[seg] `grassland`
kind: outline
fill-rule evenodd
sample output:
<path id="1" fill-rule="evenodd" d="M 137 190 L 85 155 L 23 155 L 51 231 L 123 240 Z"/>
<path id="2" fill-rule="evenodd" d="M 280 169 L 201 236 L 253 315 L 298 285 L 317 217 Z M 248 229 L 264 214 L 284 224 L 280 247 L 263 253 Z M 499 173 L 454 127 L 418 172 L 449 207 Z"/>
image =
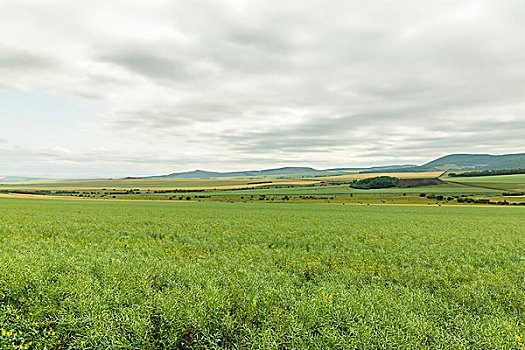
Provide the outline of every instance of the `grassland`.
<path id="1" fill-rule="evenodd" d="M 446 178 L 447 181 L 452 181 L 456 183 L 464 184 L 472 186 L 484 187 L 488 187 L 505 191 L 510 191 L 525 192 L 525 174 L 519 174 L 517 175 L 508 175 L 488 176 L 466 177 L 458 177 Z"/>
<path id="2" fill-rule="evenodd" d="M 514 349 L 522 347 L 521 339 L 525 334 L 525 264 L 524 216 L 522 208 L 488 208 L 384 206 L 347 206 L 304 204 L 257 204 L 18 200 L 0 200 L 0 348 L 27 347 L 31 348 L 90 349 L 243 348 L 247 349 L 320 348 L 378 349 L 405 348 L 447 348 Z"/>
<path id="3" fill-rule="evenodd" d="M 380 176 L 386 176 L 395 177 L 400 179 L 423 178 L 434 178 L 438 177 L 444 173 L 442 172 L 405 172 L 401 173 L 357 173 L 340 175 L 332 176 L 326 176 L 322 177 L 322 181 L 338 181 L 345 182 L 354 180 L 358 180 Z M 310 178 L 313 179 L 320 179 L 318 178 Z"/>
<path id="4" fill-rule="evenodd" d="M 231 178 L 227 179 L 111 179 L 89 180 L 44 181 L 13 183 L 0 183 L 0 189 L 37 189 L 60 190 L 68 190 L 72 189 L 79 190 L 104 189 L 115 189 L 119 190 L 126 189 L 162 189 L 169 188 L 192 189 L 225 189 L 255 187 L 262 186 L 261 182 L 266 182 L 270 181 L 277 184 L 281 183 L 285 185 L 290 184 L 296 184 L 301 185 L 318 183 L 321 181 L 314 179 L 310 180 L 298 179 L 273 179 L 269 180 L 253 179 L 242 179 Z"/>
<path id="5" fill-rule="evenodd" d="M 443 193 L 466 194 L 473 194 L 502 192 L 489 189 L 481 188 L 474 189 L 470 187 L 457 186 L 451 185 L 433 186 L 413 188 L 391 188 L 366 190 L 350 188 L 348 185 L 335 185 L 331 186 L 294 186 L 277 188 L 273 187 L 241 190 L 207 191 L 200 193 L 207 195 L 214 195 L 218 194 L 225 195 L 238 195 L 241 193 L 245 195 L 311 195 L 322 194 L 326 195 L 335 194 L 394 194 L 410 193 L 414 194 L 425 193 Z"/>
<path id="6" fill-rule="evenodd" d="M 377 172 L 367 174 L 354 174 L 331 176 L 304 178 L 276 178 L 262 177 L 240 178 L 196 179 L 102 179 L 45 181 L 0 183 L 0 189 L 39 189 L 60 190 L 77 189 L 84 190 L 109 188 L 110 189 L 128 189 L 132 188 L 141 189 L 161 189 L 170 188 L 193 189 L 230 189 L 235 188 L 258 187 L 263 186 L 268 183 L 287 185 L 301 185 L 316 184 L 322 181 L 343 182 L 348 182 L 357 179 L 361 179 L 378 176 Z M 440 172 L 433 172 L 429 173 L 396 173 L 380 174 L 394 176 L 401 178 L 426 177 L 436 177 L 440 175 Z"/>
<path id="7" fill-rule="evenodd" d="M 271 202 L 363 204 L 418 204 L 422 205 L 435 204 L 441 205 L 504 204 L 525 205 L 523 198 L 506 198 L 501 195 L 506 191 L 515 191 L 515 186 L 525 186 L 525 184 L 494 184 L 478 186 L 470 183 L 445 183 L 438 181 L 423 181 L 427 179 L 435 179 L 443 173 L 437 172 L 427 173 L 387 173 L 351 174 L 310 178 L 255 178 L 185 179 L 113 179 L 54 181 L 15 183 L 0 183 L 0 197 L 16 197 L 45 196 L 62 198 L 128 200 L 156 200 L 242 202 L 258 202 L 262 200 Z M 406 188 L 391 188 L 367 190 L 350 188 L 353 181 L 378 176 L 396 176 L 402 179 L 412 179 L 409 184 L 416 182 L 432 184 Z"/>
<path id="8" fill-rule="evenodd" d="M 505 175 L 487 176 L 465 177 L 455 177 L 447 178 L 453 181 L 465 183 L 470 183 L 503 184 L 525 184 L 525 174 L 518 174 L 516 175 Z"/>

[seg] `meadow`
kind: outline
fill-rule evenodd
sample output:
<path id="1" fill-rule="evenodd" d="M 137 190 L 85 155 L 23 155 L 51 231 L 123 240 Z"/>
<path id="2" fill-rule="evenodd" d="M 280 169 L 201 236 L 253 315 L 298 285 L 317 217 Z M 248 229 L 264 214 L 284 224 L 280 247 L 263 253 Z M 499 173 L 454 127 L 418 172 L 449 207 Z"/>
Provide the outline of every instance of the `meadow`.
<path id="1" fill-rule="evenodd" d="M 439 176 L 441 172 L 430 172 L 428 173 L 387 173 L 383 174 L 371 173 L 363 173 L 331 176 L 313 177 L 308 178 L 284 176 L 280 177 L 238 177 L 228 178 L 194 179 L 190 178 L 164 179 L 131 178 L 125 179 L 96 179 L 74 180 L 44 181 L 22 182 L 0 182 L 0 189 L 34 189 L 62 190 L 121 189 L 164 189 L 168 188 L 191 189 L 208 189 L 206 190 L 256 187 L 265 186 L 265 181 L 274 185 L 315 185 L 322 181 L 347 182 L 354 180 L 375 177 L 379 175 L 388 175 L 395 176 L 399 178 L 430 178 Z"/>
<path id="2" fill-rule="evenodd" d="M 159 200 L 237 202 L 256 202 L 261 201 L 306 203 L 375 204 L 393 204 L 447 205 L 498 204 L 525 205 L 525 201 L 520 197 L 510 198 L 503 196 L 503 192 L 512 191 L 508 186 L 525 186 L 525 184 L 512 185 L 494 184 L 480 186 L 468 183 L 446 183 L 435 178 L 443 173 L 437 172 L 427 173 L 359 173 L 311 178 L 282 178 L 260 177 L 206 179 L 115 179 L 51 181 L 16 183 L 0 183 L 0 197 L 27 197 L 68 198 L 126 200 Z M 400 187 L 373 189 L 357 189 L 349 186 L 356 180 L 379 176 L 397 176 L 401 179 L 424 180 L 417 183 L 412 182 L 409 187 Z M 430 185 L 424 185 L 426 179 L 436 179 L 427 183 Z M 470 201 L 462 201 L 467 196 Z"/>
<path id="3" fill-rule="evenodd" d="M 219 348 L 252 349 L 388 349 L 397 348 L 420 349 L 523 349 L 525 332 L 525 218 L 522 207 L 346 206 L 320 204 L 79 201 L 0 199 L 0 349 L 208 349 Z"/>
<path id="4" fill-rule="evenodd" d="M 525 184 L 525 174 L 518 174 L 514 175 L 505 175 L 487 176 L 465 177 L 456 177 L 448 178 L 456 182 L 471 183 L 483 183 L 490 184 L 494 183 L 499 184 L 497 183 L 510 184 Z"/>
<path id="5" fill-rule="evenodd" d="M 233 188 L 256 187 L 262 185 L 259 183 L 267 180 L 255 178 L 246 178 L 242 179 L 234 178 L 226 178 L 224 179 L 110 179 L 88 180 L 72 180 L 50 181 L 21 182 L 5 183 L 0 183 L 0 189 L 39 189 L 58 190 L 85 189 L 89 190 L 94 189 L 161 189 L 170 188 L 193 189 L 212 189 L 217 188 L 228 189 Z M 274 183 L 283 183 L 314 184 L 319 182 L 319 180 L 287 179 L 270 179 Z"/>

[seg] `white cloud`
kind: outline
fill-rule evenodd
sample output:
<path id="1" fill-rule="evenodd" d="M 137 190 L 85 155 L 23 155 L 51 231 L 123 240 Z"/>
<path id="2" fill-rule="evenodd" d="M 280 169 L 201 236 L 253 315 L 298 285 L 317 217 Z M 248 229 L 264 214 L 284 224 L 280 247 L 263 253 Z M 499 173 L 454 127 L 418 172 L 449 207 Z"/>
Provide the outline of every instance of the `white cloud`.
<path id="1" fill-rule="evenodd" d="M 41 90 L 96 106 L 90 117 L 65 123 L 56 131 L 57 141 L 34 130 L 25 138 L 10 130 L 0 130 L 0 137 L 17 146 L 32 165 L 17 172 L 51 172 L 55 169 L 70 174 L 159 173 L 198 167 L 221 170 L 291 164 L 346 166 L 388 163 L 421 162 L 449 152 L 525 152 L 521 143 L 525 112 L 522 101 L 525 71 L 524 5 L 519 1 L 326 1 L 207 1 L 203 0 L 153 1 L 0 1 L 0 91 Z M 11 119 L 8 127 L 20 129 L 26 125 Z M 0 121 L 11 118 L 0 109 Z M 61 158 L 68 161 L 54 169 Z M 54 155 L 43 160 L 41 154 Z M 0 154 L 4 164 L 8 156 Z M 102 154 L 96 148 L 107 149 Z"/>

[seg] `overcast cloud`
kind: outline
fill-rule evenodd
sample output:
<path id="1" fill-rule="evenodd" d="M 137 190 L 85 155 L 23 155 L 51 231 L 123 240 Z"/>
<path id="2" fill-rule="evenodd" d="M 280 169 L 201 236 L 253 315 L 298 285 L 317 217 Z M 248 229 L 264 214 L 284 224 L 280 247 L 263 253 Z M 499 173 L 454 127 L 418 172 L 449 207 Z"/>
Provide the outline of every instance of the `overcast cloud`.
<path id="1" fill-rule="evenodd" d="M 0 174 L 92 176 L 155 174 L 202 168 L 213 170 L 257 169 L 287 165 L 304 165 L 318 168 L 392 164 L 421 163 L 449 153 L 525 153 L 525 2 L 517 0 L 487 1 L 414 1 L 292 0 L 284 1 L 214 0 L 81 1 L 71 0 L 0 0 Z"/>

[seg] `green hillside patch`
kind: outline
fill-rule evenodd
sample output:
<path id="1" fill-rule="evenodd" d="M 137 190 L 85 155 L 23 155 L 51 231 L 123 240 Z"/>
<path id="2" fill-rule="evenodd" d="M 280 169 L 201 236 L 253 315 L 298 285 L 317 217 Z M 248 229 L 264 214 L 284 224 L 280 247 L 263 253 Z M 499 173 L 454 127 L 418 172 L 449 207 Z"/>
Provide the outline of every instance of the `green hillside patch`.
<path id="1" fill-rule="evenodd" d="M 450 179 L 456 182 L 469 183 L 485 183 L 490 184 L 488 183 L 515 184 L 525 184 L 525 174 L 519 174 L 515 175 L 508 175 L 486 176 L 462 177 L 455 177 Z"/>

